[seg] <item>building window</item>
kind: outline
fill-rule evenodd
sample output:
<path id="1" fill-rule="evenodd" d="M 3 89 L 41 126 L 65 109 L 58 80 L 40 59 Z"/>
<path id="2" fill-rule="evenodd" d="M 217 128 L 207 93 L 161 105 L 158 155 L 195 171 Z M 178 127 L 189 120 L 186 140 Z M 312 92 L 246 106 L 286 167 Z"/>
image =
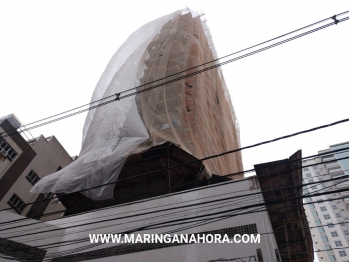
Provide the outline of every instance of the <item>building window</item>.
<path id="1" fill-rule="evenodd" d="M 337 218 L 341 217 L 341 214 L 339 213 L 335 213 L 335 214 Z"/>
<path id="2" fill-rule="evenodd" d="M 309 208 L 312 209 L 316 208 L 315 207 L 314 204 L 309 204 Z"/>
<path id="3" fill-rule="evenodd" d="M 341 247 L 342 246 L 342 242 L 340 241 L 334 241 L 336 246 L 337 247 Z"/>
<path id="4" fill-rule="evenodd" d="M 25 203 L 15 194 L 13 194 L 13 195 L 8 202 L 9 205 L 15 208 L 16 211 L 20 213 L 22 212 L 25 206 L 24 207 Z"/>
<path id="5" fill-rule="evenodd" d="M 311 186 L 312 191 L 313 190 L 316 190 L 317 188 L 317 186 Z"/>
<path id="6" fill-rule="evenodd" d="M 4 140 L 2 141 L 0 141 L 0 151 L 5 157 L 11 161 L 18 155 L 14 149 L 13 151 L 13 148 Z"/>
<path id="7" fill-rule="evenodd" d="M 308 183 L 313 183 L 315 181 L 312 179 L 307 180 L 310 182 Z"/>
<path id="8" fill-rule="evenodd" d="M 329 257 L 328 255 L 329 261 L 336 261 L 335 256 L 333 255 L 329 255 Z"/>
<path id="9" fill-rule="evenodd" d="M 326 188 L 327 187 L 326 183 L 323 183 L 321 184 L 322 188 Z"/>
<path id="10" fill-rule="evenodd" d="M 317 169 L 317 166 L 313 166 L 313 169 Z"/>
<path id="11" fill-rule="evenodd" d="M 317 220 L 314 220 L 316 225 L 321 225 L 321 220 L 319 219 L 315 219 Z"/>
<path id="12" fill-rule="evenodd" d="M 333 231 L 332 233 L 331 231 L 331 236 L 334 237 L 338 237 L 338 235 L 337 231 Z"/>
<path id="13" fill-rule="evenodd" d="M 327 226 L 328 224 L 328 228 L 334 228 L 334 227 L 333 223 L 328 223 Z"/>
<path id="14" fill-rule="evenodd" d="M 327 242 L 328 240 L 329 239 L 325 236 L 322 236 L 321 238 L 323 242 Z"/>
<path id="15" fill-rule="evenodd" d="M 347 256 L 346 252 L 344 251 L 339 251 L 340 258 L 341 257 Z"/>
<path id="16" fill-rule="evenodd" d="M 327 208 L 324 206 L 319 208 L 321 209 L 319 210 L 323 211 L 327 211 Z"/>
<path id="17" fill-rule="evenodd" d="M 331 250 L 331 246 L 329 245 L 323 247 L 325 248 L 323 249 L 327 250 Z"/>
<path id="18" fill-rule="evenodd" d="M 307 203 L 308 202 L 311 202 L 312 201 L 311 197 L 309 197 L 305 199 Z"/>
<path id="19" fill-rule="evenodd" d="M 36 173 L 35 173 L 32 169 L 26 177 L 31 184 L 34 185 L 40 180 L 40 179 Z"/>
<path id="20" fill-rule="evenodd" d="M 324 231 L 323 227 L 319 227 L 318 230 L 319 233 L 323 233 Z"/>
<path id="21" fill-rule="evenodd" d="M 327 215 L 324 215 L 325 220 L 331 219 L 329 214 L 325 214 Z"/>
<path id="22" fill-rule="evenodd" d="M 305 174 L 307 178 L 310 178 L 311 176 L 311 174 L 309 173 L 307 173 Z"/>
<path id="23" fill-rule="evenodd" d="M 303 170 L 304 171 L 309 171 L 308 167 L 304 167 Z"/>
<path id="24" fill-rule="evenodd" d="M 319 215 L 318 214 L 316 211 L 315 211 L 313 211 L 312 214 L 314 217 Z"/>
<path id="25" fill-rule="evenodd" d="M 349 230 L 343 230 L 343 231 L 345 235 L 349 235 Z"/>
<path id="26" fill-rule="evenodd" d="M 321 177 L 318 178 L 319 181 L 323 181 L 323 178 Z"/>
<path id="27" fill-rule="evenodd" d="M 341 226 L 345 226 L 345 222 L 343 221 L 341 221 L 339 222 Z"/>

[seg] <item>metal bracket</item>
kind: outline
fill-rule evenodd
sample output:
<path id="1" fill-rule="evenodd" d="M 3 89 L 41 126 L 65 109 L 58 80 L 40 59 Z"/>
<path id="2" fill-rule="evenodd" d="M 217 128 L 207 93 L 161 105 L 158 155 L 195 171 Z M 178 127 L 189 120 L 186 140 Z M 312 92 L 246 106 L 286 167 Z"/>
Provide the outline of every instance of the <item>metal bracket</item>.
<path id="1" fill-rule="evenodd" d="M 330 17 L 335 21 L 333 22 L 337 25 L 339 22 L 339 20 L 338 20 L 336 15 L 332 16 L 334 17 Z"/>
<path id="2" fill-rule="evenodd" d="M 122 93 L 117 93 L 115 94 L 116 96 L 115 101 L 119 101 L 120 99 L 120 94 Z"/>

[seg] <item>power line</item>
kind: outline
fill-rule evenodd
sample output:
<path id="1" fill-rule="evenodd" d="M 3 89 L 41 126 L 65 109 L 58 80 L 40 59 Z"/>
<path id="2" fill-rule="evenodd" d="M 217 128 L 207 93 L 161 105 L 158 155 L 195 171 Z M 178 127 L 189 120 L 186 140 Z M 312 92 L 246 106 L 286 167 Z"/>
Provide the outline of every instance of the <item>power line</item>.
<path id="1" fill-rule="evenodd" d="M 329 250 L 313 250 L 313 252 L 320 252 L 333 250 L 342 249 L 347 250 L 348 247 L 349 249 L 349 246 L 345 247 L 332 248 Z M 305 253 L 303 254 L 310 253 L 312 252 L 297 252 L 297 253 L 301 254 Z M 279 254 L 282 255 L 291 255 L 289 254 Z"/>
<path id="2" fill-rule="evenodd" d="M 221 258 L 207 261 L 209 262 L 213 262 L 228 261 L 234 261 L 239 262 L 238 259 L 242 262 L 245 262 L 241 260 L 244 259 L 249 259 L 249 262 L 250 262 L 253 257 L 254 261 L 253 259 L 252 261 L 258 262 L 257 261 L 256 255 L 252 255 L 250 256 L 242 257 L 238 257 L 229 259 L 225 258 Z"/>
<path id="3" fill-rule="evenodd" d="M 248 213 L 256 213 L 254 212 L 248 211 L 250 212 L 241 213 L 236 215 L 240 215 Z M 263 204 L 268 204 L 272 201 L 268 202 L 267 202 Z M 306 203 L 309 204 L 315 203 L 317 202 L 312 202 L 310 203 Z M 284 200 L 290 200 L 288 199 L 284 197 Z M 230 214 L 227 218 L 232 217 Z M 71 241 L 65 241 L 65 243 L 68 242 L 73 242 Z M 132 230 L 131 233 L 136 231 L 134 230 Z M 191 221 L 187 223 L 192 223 L 192 221 Z M 331 193 L 332 192 L 328 192 L 327 194 Z M 174 226 L 172 225 L 166 225 L 169 226 Z M 52 244 L 48 244 L 51 245 L 55 243 L 50 243 Z M 342 198 L 337 198 L 340 199 L 344 199 Z M 337 200 L 338 199 L 333 199 L 333 200 Z M 285 208 L 289 208 L 287 207 L 282 207 Z M 261 210 L 264 211 L 268 211 L 266 210 Z M 144 227 L 141 229 L 144 230 Z M 327 201 L 331 201 L 331 200 L 327 200 Z M 295 206 L 299 206 L 301 205 L 297 205 Z M 210 215 L 214 215 L 216 214 L 212 214 Z M 44 245 L 42 246 L 46 246 L 48 245 Z M 281 208 L 276 208 L 279 209 Z M 260 212 L 262 211 L 257 211 Z M 79 241 L 81 242 L 80 239 Z M 75 241 L 74 239 L 73 241 Z M 52 246 L 51 248 L 53 248 Z"/>
<path id="4" fill-rule="evenodd" d="M 320 153 L 322 154 L 311 155 L 311 156 L 300 158 L 302 159 L 289 160 L 288 163 L 299 161 L 305 159 L 322 156 L 324 155 L 328 155 L 328 153 Z M 128 196 L 126 197 L 114 200 L 110 200 L 104 201 L 100 203 L 99 204 L 104 203 L 111 203 L 119 201 L 123 199 L 126 199 L 135 196 Z M 226 183 L 236 183 L 241 182 L 247 180 L 254 179 L 254 177 L 248 177 L 243 179 L 230 181 Z M 92 205 L 86 205 L 73 208 L 67 210 L 78 210 L 82 208 L 86 208 L 88 206 L 94 206 L 98 204 L 90 204 Z M 253 169 L 249 170 L 226 175 L 227 176 L 229 176 L 237 174 L 241 174 L 247 172 L 256 171 L 256 169 Z M 334 152 L 338 152 L 345 151 L 349 148 L 344 148 L 343 149 L 339 149 L 332 151 Z M 262 168 L 260 169 L 281 165 L 279 164 L 272 164 L 274 165 L 269 165 Z M 48 215 L 60 213 L 65 210 L 61 210 L 63 211 L 58 211 L 47 214 L 45 215 Z M 24 218 L 22 219 L 14 220 L 13 222 L 21 221 L 24 220 L 29 219 L 31 218 Z M 8 222 L 4 222 L 0 223 L 0 225 L 7 224 L 11 223 L 13 221 L 6 221 Z M 200 190 L 200 188 L 194 188 L 196 189 L 187 190 L 187 192 L 196 191 L 196 190 Z M 135 204 L 133 203 L 128 203 L 119 205 L 120 206 Z M 308 167 L 318 165 L 316 164 L 310 164 L 312 165 L 307 165 L 303 167 Z M 181 187 L 186 185 L 188 184 L 186 184 L 174 187 L 171 188 L 176 188 Z M 326 163 L 335 162 L 332 160 L 328 161 L 322 163 Z M 41 200 L 42 201 L 37 201 L 32 203 L 37 203 L 45 201 L 47 200 Z M 145 192 L 147 193 L 140 194 L 138 195 L 142 195 L 152 193 L 150 192 Z M 181 194 L 181 192 L 177 192 L 171 195 L 180 194 Z M 51 199 L 57 198 L 58 197 L 53 197 L 49 199 L 47 199 L 48 202 Z M 214 187 L 219 185 L 211 185 L 207 187 Z M 160 196 L 156 198 L 162 198 L 167 196 L 165 195 L 166 196 Z M 148 199 L 142 201 L 140 202 L 150 201 Z M 292 171 L 294 169 L 292 169 L 288 171 Z M 274 175 L 278 173 L 275 173 L 271 175 Z M 161 192 L 164 189 L 160 189 Z M 30 203 L 26 204 L 24 205 L 29 205 Z M 269 175 L 271 174 L 267 174 L 265 175 Z M 154 191 L 158 191 L 160 190 L 156 190 Z M 107 208 L 111 208 L 113 207 L 109 207 Z M 347 158 L 342 158 L 345 159 Z M 151 200 L 154 198 L 150 199 Z"/>
<path id="5" fill-rule="evenodd" d="M 134 88 L 123 91 L 124 92 L 143 87 L 147 85 L 152 84 L 157 82 L 177 75 L 197 68 L 201 66 L 215 62 L 228 57 L 242 52 L 253 48 L 272 41 L 288 35 L 297 32 L 328 20 L 332 20 L 332 16 L 327 18 L 319 21 L 298 29 L 271 39 L 260 43 L 241 50 L 235 52 L 230 54 L 211 61 L 195 66 L 185 70 L 179 72 L 159 79 L 140 85 Z M 114 97 L 114 94 L 104 98 L 96 100 L 87 104 L 65 111 L 61 113 L 32 122 L 22 126 L 26 126 L 31 125 L 35 123 L 41 122 L 48 119 L 73 111 L 80 108 L 88 106 L 101 101 L 109 98 Z M 347 11 L 336 15 L 339 16 L 348 13 L 349 11 Z M 11 130 L 15 132 L 16 129 Z"/>
<path id="6" fill-rule="evenodd" d="M 322 183 L 327 181 L 321 181 L 318 183 Z M 330 194 L 332 192 L 328 192 L 325 194 Z M 328 200 L 326 201 L 330 201 L 332 200 Z M 324 189 L 319 189 L 322 190 Z M 307 203 L 310 204 L 312 203 Z M 336 200 L 335 198 L 334 200 Z M 314 201 L 313 203 L 315 203 Z M 342 198 L 341 197 L 341 199 L 342 199 Z"/>
<path id="7" fill-rule="evenodd" d="M 94 224 L 99 223 L 124 219 L 129 219 L 138 215 L 128 215 L 130 216 L 125 216 L 117 218 L 107 219 L 94 222 L 85 223 L 71 226 L 67 227 L 62 227 L 57 229 L 53 229 L 41 231 L 34 233 L 29 233 L 12 236 L 9 238 L 21 237 L 35 234 L 51 232 L 60 230 L 65 229 L 72 228 Z M 214 200 L 183 206 L 178 208 L 183 208 L 195 206 L 201 206 L 210 203 L 220 202 L 221 201 L 234 199 L 249 196 L 256 195 L 268 192 L 278 191 L 280 189 L 268 190 L 262 192 L 258 192 L 219 199 L 220 200 Z M 297 199 L 301 199 L 306 198 L 310 196 L 317 196 L 324 195 L 332 193 L 337 193 L 347 191 L 347 189 L 339 189 L 337 190 L 330 191 L 323 193 L 315 193 L 303 196 L 293 197 L 295 198 L 283 199 L 286 200 Z M 250 208 L 267 205 L 275 203 L 280 203 L 284 200 L 275 200 L 266 202 L 243 207 L 244 208 L 232 209 L 233 210 L 237 210 Z M 155 213 L 168 211 L 178 209 L 177 207 L 170 208 L 159 210 L 142 213 L 141 215 L 147 215 Z M 303 184 L 299 185 L 290 187 L 284 187 L 284 189 L 297 188 L 302 188 L 303 186 L 308 185 L 319 183 L 320 182 L 311 182 L 313 183 Z M 325 181 L 323 182 L 332 181 L 343 179 L 341 178 L 333 178 Z M 0 231 L 3 231 L 12 229 L 14 228 L 6 228 Z M 221 211 L 225 213 L 229 211 Z M 211 214 L 207 216 L 213 216 Z M 215 214 L 222 213 L 219 212 Z M 168 221 L 164 223 L 169 223 Z M 18 229 L 18 227 L 13 227 Z M 208 215 L 203 215 L 206 216 Z"/>
<path id="8" fill-rule="evenodd" d="M 318 190 L 314 191 L 313 192 L 313 193 L 316 192 L 322 191 L 337 185 L 340 183 L 332 185 L 325 187 L 327 188 L 322 188 Z M 182 229 L 183 228 L 179 228 L 179 229 L 173 231 L 175 232 L 169 232 L 171 233 L 178 232 L 176 231 L 181 231 Z M 303 205 L 314 204 L 312 203 L 304 203 Z M 323 181 L 319 181 L 318 183 L 323 184 Z M 291 194 L 284 196 L 284 198 L 291 195 Z M 222 220 L 222 219 L 218 219 L 215 221 L 219 221 Z M 311 185 L 310 185 L 308 186 L 307 186 L 308 188 L 308 190 Z M 203 223 L 206 224 L 210 222 L 205 222 L 207 223 Z M 260 208 L 256 210 L 262 209 Z M 303 186 L 304 187 L 306 188 L 306 186 Z M 321 203 L 316 203 L 319 204 Z M 193 227 L 188 227 L 191 228 Z M 226 218 L 222 218 L 224 219 Z M 303 190 L 304 192 L 304 189 Z"/>
<path id="9" fill-rule="evenodd" d="M 324 182 L 325 182 L 325 181 L 324 180 Z"/>
<path id="10" fill-rule="evenodd" d="M 80 193 L 83 192 L 102 187 L 109 185 L 113 185 L 119 182 L 130 180 L 136 178 L 145 176 L 159 172 L 165 171 L 182 166 L 188 165 L 194 163 L 201 162 L 209 159 L 218 157 L 237 152 L 247 149 L 259 146 L 288 138 L 299 135 L 315 131 L 321 129 L 347 122 L 349 121 L 349 118 L 345 119 L 328 124 L 309 129 L 301 131 L 288 135 L 283 136 L 270 140 L 251 145 L 228 151 L 218 154 L 199 159 L 190 161 L 180 164 L 169 167 L 162 168 L 157 170 L 148 172 L 138 175 L 123 179 L 117 180 L 116 182 L 104 183 L 106 184 L 96 186 L 81 190 L 69 193 L 70 194 Z M 51 199 L 55 199 L 59 197 L 51 197 L 50 199 L 37 201 L 22 205 L 20 206 L 25 206 L 31 204 L 50 200 Z M 242 174 L 243 171 L 235 173 L 236 174 Z M 8 210 L 9 208 L 2 210 Z M 233 176 L 231 175 L 225 175 L 228 176 Z"/>
<path id="11" fill-rule="evenodd" d="M 178 219 L 174 221 L 180 221 L 182 222 L 176 224 L 164 225 L 161 224 L 165 224 L 168 222 L 158 223 L 153 225 L 153 226 L 160 225 L 157 227 L 151 227 L 153 228 L 145 227 L 140 227 L 125 231 L 117 233 L 121 235 L 134 233 L 136 232 L 143 231 L 147 229 L 160 229 L 166 227 L 174 226 L 179 225 L 186 223 L 193 223 L 197 221 L 182 221 L 183 220 L 194 219 L 198 217 L 190 217 L 192 218 Z M 299 206 L 303 206 L 302 204 L 300 205 L 295 205 L 283 207 L 273 208 L 254 211 L 249 211 L 241 213 L 235 214 L 233 213 L 237 210 L 228 214 L 220 216 L 224 218 L 224 219 L 247 214 L 263 212 L 272 210 L 276 210 L 295 207 Z M 87 239 L 86 237 L 85 241 L 82 239 L 66 241 L 61 242 L 60 241 L 60 245 L 49 247 L 50 248 L 54 248 L 60 246 L 75 244 L 71 242 L 79 243 L 89 241 L 88 237 Z M 210 214 L 201 216 L 199 217 L 208 216 L 213 216 L 217 214 L 218 213 L 213 213 L 215 214 Z M 52 244 L 38 246 L 36 247 L 40 247 L 49 246 L 57 243 L 50 243 Z M 249 207 L 245 207 L 247 208 L 240 208 L 239 210 L 249 209 Z M 294 199 L 294 197 L 292 198 L 282 199 L 284 200 L 289 200 Z M 333 200 L 341 199 L 345 198 L 343 197 L 334 199 Z M 269 202 L 266 202 L 261 204 L 269 204 Z M 227 212 L 219 212 L 222 213 L 227 213 L 230 211 L 225 211 Z M 315 203 L 317 202 L 312 202 L 310 203 L 306 203 L 309 204 Z M 332 200 L 327 200 L 323 202 L 331 201 Z M 199 219 L 200 222 L 203 219 Z M 273 232 L 268 232 L 271 233 L 275 233 Z M 54 254 L 49 254 L 52 255 Z"/>
<path id="12" fill-rule="evenodd" d="M 305 159 L 326 155 L 330 154 L 327 152 L 310 156 L 301 158 L 302 159 L 289 160 L 288 163 L 299 161 Z M 241 182 L 247 180 L 253 179 L 256 177 L 248 177 L 243 179 L 230 181 L 226 183 L 236 183 Z M 0 223 L 0 225 L 12 223 L 10 222 L 18 222 L 23 220 L 30 219 L 31 218 L 25 218 L 23 219 L 22 219 Z M 74 210 L 84 208 L 87 206 L 91 206 L 91 205 L 84 205 L 84 206 L 68 209 L 69 210 Z M 121 200 L 119 199 L 115 200 L 108 200 L 101 203 L 110 203 L 115 202 Z M 342 149 L 338 149 L 333 151 L 333 152 L 337 152 L 346 151 L 347 147 Z M 267 168 L 280 165 L 281 164 L 275 164 L 273 165 L 269 165 L 262 168 L 261 169 Z M 118 205 L 119 207 L 122 206 L 135 204 L 132 202 L 130 203 L 129 203 Z M 202 188 L 194 188 L 196 189 L 187 190 L 187 192 L 196 191 L 196 190 L 200 190 Z M 302 167 L 307 167 L 314 166 L 318 165 L 318 163 L 314 164 L 308 165 Z M 154 198 L 151 199 L 146 199 L 136 203 L 139 203 L 151 200 Z M 60 213 L 64 210 L 50 213 L 48 214 L 53 214 Z M 267 174 L 264 176 L 272 175 L 276 175 L 279 173 L 275 172 L 277 173 Z M 321 162 L 323 163 L 327 163 L 334 162 L 334 160 L 329 160 L 331 161 Z M 297 168 L 296 168 L 288 170 L 286 171 L 294 171 L 292 170 L 303 168 L 301 167 Z M 211 185 L 207 187 L 215 187 L 220 185 L 218 184 L 214 185 Z M 167 197 L 167 195 L 162 196 L 158 197 L 158 199 L 160 198 Z M 182 192 L 178 192 L 174 194 L 171 195 L 179 194 L 183 193 Z M 126 199 L 130 197 L 134 197 L 135 196 L 129 196 L 129 197 L 125 197 Z M 149 194 L 149 192 L 145 193 L 142 194 Z M 94 212 L 95 210 L 91 211 L 89 212 Z M 93 206 L 97 204 L 92 204 L 92 205 Z M 114 208 L 112 207 L 106 207 L 109 208 Z M 239 172 L 237 173 L 241 173 L 243 172 Z M 255 169 L 251 169 L 254 170 L 255 172 Z M 252 170 L 247 170 L 250 171 Z"/>
<path id="13" fill-rule="evenodd" d="M 314 131 L 318 129 L 324 128 L 342 123 L 349 121 L 349 119 L 345 119 L 330 124 L 307 130 L 299 132 L 289 135 L 277 138 L 272 140 L 266 141 L 256 144 L 238 149 L 225 152 L 217 155 L 204 158 L 185 163 L 173 166 L 169 168 L 164 168 L 157 171 L 156 172 L 165 171 L 166 170 L 178 167 L 183 165 L 205 160 L 216 157 L 222 156 L 227 154 L 236 152 L 240 151 L 244 149 L 250 148 L 264 144 L 265 144 L 277 141 L 283 139 L 287 138 L 301 134 Z M 74 192 L 72 193 L 75 193 L 82 192 L 101 187 L 108 185 L 115 184 L 122 181 L 145 175 L 150 174 L 155 172 L 150 172 L 143 174 L 114 182 L 101 185 L 86 189 Z M 40 200 L 43 201 L 47 201 L 45 200 Z M 346 17 L 345 20 L 347 20 Z M 52 199 L 54 198 L 49 198 Z M 27 205 L 29 204 L 24 204 Z"/>
<path id="14" fill-rule="evenodd" d="M 225 194 L 216 194 L 216 195 L 208 197 L 207 198 L 215 197 L 223 195 L 227 195 Z M 167 216 L 169 215 L 179 213 L 177 212 L 173 213 L 168 213 L 165 215 L 163 216 Z M 235 193 L 246 191 L 250 191 L 248 190 L 242 190 L 238 191 L 232 192 Z M 238 203 L 242 203 L 247 201 L 243 201 L 241 202 L 234 202 L 234 206 L 235 205 Z M 162 216 L 158 216 L 156 217 L 151 217 L 148 219 L 153 219 Z M 35 239 L 25 239 L 28 241 L 37 240 Z M 316 192 L 324 190 L 324 188 L 319 190 L 313 191 Z M 221 208 L 226 206 L 220 206 L 216 209 Z M 37 230 L 42 228 L 36 228 L 32 230 Z M 104 227 L 100 227 L 98 228 L 92 228 L 95 229 L 99 229 Z M 60 225 L 67 224 L 68 223 L 63 223 L 58 225 Z M 15 232 L 11 232 L 11 233 L 15 233 L 20 231 L 13 231 Z M 97 217 L 93 219 L 97 219 L 102 217 Z M 134 220 L 136 221 L 132 221 L 132 222 L 136 222 L 140 220 Z M 326 188 L 332 187 L 332 186 L 333 185 L 329 186 Z M 256 196 L 252 196 L 253 198 L 257 198 L 256 197 Z M 322 183 L 322 181 L 318 182 L 316 183 Z M 230 203 L 230 201 L 229 201 L 225 203 Z M 182 204 L 180 203 L 176 203 L 176 205 L 178 204 Z M 187 202 L 192 202 L 190 201 L 184 201 Z M 119 223 L 119 225 L 122 224 L 124 223 Z M 257 196 L 257 197 L 259 200 L 259 196 Z M 252 200 L 248 200 L 249 202 Z M 156 207 L 160 207 L 162 206 L 158 206 Z M 246 196 L 249 197 L 251 197 L 250 196 Z M 130 221 L 126 222 L 129 223 L 129 222 Z M 73 232 L 76 233 L 76 231 Z M 232 193 L 227 193 L 230 194 Z M 204 206 L 207 207 L 209 206 Z M 137 210 L 140 211 L 142 210 Z M 182 210 L 181 213 L 183 212 Z M 65 235 L 67 234 L 62 234 Z M 311 184 L 313 184 L 312 182 Z M 166 206 L 168 206 L 167 204 Z M 188 211 L 187 209 L 186 211 Z M 201 210 L 200 212 L 202 212 Z M 124 212 L 123 214 L 125 214 Z M 112 216 L 111 214 L 110 216 Z M 103 217 L 105 217 L 104 215 Z M 84 221 L 86 221 L 85 219 Z M 42 239 L 41 237 L 40 239 Z"/>
<path id="15" fill-rule="evenodd" d="M 296 39 L 315 32 L 326 28 L 330 26 L 338 24 L 339 22 L 343 22 L 349 19 L 349 17 L 343 18 L 325 25 L 306 32 L 287 39 L 243 55 L 214 65 L 171 80 L 166 82 L 142 89 L 132 93 L 120 97 L 120 95 L 131 90 L 136 90 L 147 85 L 154 83 L 199 67 L 219 60 L 261 45 L 307 28 L 322 22 L 333 19 L 332 16 L 309 25 L 274 38 L 244 49 L 223 57 L 194 67 L 174 74 L 151 82 L 146 84 L 135 87 L 92 102 L 64 112 L 24 125 L 25 126 L 31 125 L 75 110 L 112 97 L 116 95 L 116 99 L 113 99 L 94 106 L 90 106 L 89 108 L 78 111 L 62 117 L 45 122 L 41 124 L 26 128 L 28 130 L 36 128 L 45 125 L 88 111 L 134 95 L 148 91 L 152 89 L 160 87 L 173 82 L 178 81 L 209 70 L 219 67 L 228 63 L 234 62 L 241 59 L 255 54 L 277 46 Z M 349 13 L 349 11 L 345 11 L 335 16 L 340 16 Z M 18 131 L 14 129 L 11 130 L 14 130 L 13 134 L 17 133 Z M 11 136 L 11 133 L 4 136 L 3 137 Z M 2 136 L 5 132 L 0 133 Z"/>

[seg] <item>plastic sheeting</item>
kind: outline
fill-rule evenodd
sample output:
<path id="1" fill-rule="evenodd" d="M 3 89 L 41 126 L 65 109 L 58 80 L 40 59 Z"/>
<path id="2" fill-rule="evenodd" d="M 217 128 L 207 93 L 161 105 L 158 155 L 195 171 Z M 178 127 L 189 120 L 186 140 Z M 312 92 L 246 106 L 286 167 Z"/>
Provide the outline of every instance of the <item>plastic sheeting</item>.
<path id="1" fill-rule="evenodd" d="M 200 158 L 239 148 L 239 137 L 235 113 L 221 72 L 219 68 L 165 85 L 89 111 L 84 126 L 82 148 L 78 159 L 64 169 L 44 178 L 34 186 L 31 192 L 39 192 L 68 193 L 116 181 L 126 160 L 129 155 L 168 141 L 175 144 L 194 156 Z M 172 77 L 168 76 L 215 59 L 216 55 L 210 33 L 202 17 L 189 10 L 185 9 L 150 22 L 131 35 L 112 58 L 95 89 L 91 101 L 95 101 L 125 90 L 166 77 L 167 81 L 204 68 L 200 67 Z M 241 153 L 237 153 L 204 161 L 205 172 L 225 175 L 242 170 Z M 94 200 L 108 199 L 113 197 L 114 184 L 82 192 L 82 194 Z M 140 90 L 150 86 L 137 88 Z"/>
<path id="2" fill-rule="evenodd" d="M 138 114 L 134 96 L 89 111 L 84 126 L 82 148 L 78 159 L 63 169 L 40 180 L 32 189 L 31 193 L 68 193 L 116 181 L 128 154 L 141 143 L 150 137 Z M 147 47 L 152 40 L 159 32 L 165 23 L 171 20 L 173 16 L 179 12 L 162 17 L 145 25 L 132 34 L 113 56 L 95 88 L 91 101 L 95 101 L 134 87 L 140 76 L 140 70 L 144 69 L 144 61 Z M 112 198 L 114 185 L 110 185 L 82 192 L 83 195 L 95 200 L 102 200 Z"/>
<path id="3" fill-rule="evenodd" d="M 202 158 L 239 148 L 239 137 L 236 118 L 225 82 L 219 67 L 199 74 L 191 75 L 190 74 L 214 65 L 219 61 L 205 64 L 216 59 L 212 38 L 204 21 L 202 21 L 200 15 L 195 15 L 191 12 L 176 15 L 170 22 L 165 24 L 161 31 L 148 47 L 149 58 L 147 62 L 147 67 L 141 80 L 141 84 L 149 83 L 155 80 L 165 78 L 166 85 L 137 94 L 136 99 L 138 110 L 144 124 L 149 131 L 153 145 L 159 144 L 169 141 L 177 145 L 197 158 Z M 219 175 L 225 175 L 237 172 L 242 170 L 241 153 L 236 153 L 204 161 L 207 172 Z M 185 79 L 176 79 L 183 76 Z"/>

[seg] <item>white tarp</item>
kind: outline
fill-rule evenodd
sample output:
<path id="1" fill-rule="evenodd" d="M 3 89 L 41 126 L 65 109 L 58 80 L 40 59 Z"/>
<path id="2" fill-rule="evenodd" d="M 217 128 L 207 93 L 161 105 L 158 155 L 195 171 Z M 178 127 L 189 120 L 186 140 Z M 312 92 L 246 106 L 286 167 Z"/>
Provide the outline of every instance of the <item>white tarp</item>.
<path id="1" fill-rule="evenodd" d="M 55 173 L 41 179 L 32 189 L 31 193 L 69 193 L 116 181 L 129 153 L 141 143 L 150 137 L 137 111 L 135 96 L 132 96 L 89 111 L 84 125 L 82 147 L 79 158 L 68 166 Z M 164 24 L 171 20 L 178 12 L 159 18 L 145 25 L 132 34 L 113 56 L 95 88 L 91 101 L 95 101 L 125 90 L 135 87 L 145 67 L 144 62 L 148 45 L 160 31 Z M 95 200 L 109 199 L 113 197 L 114 184 L 82 192 L 83 195 Z"/>

